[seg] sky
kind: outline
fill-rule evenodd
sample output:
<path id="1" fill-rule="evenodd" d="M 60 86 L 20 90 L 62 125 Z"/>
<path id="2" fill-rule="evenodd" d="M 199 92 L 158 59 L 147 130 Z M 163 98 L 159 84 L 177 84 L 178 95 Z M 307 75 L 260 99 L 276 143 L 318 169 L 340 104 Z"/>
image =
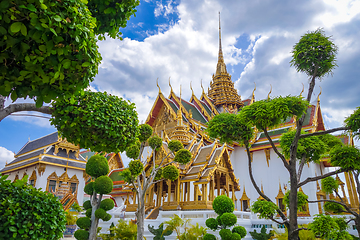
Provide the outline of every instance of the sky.
<path id="1" fill-rule="evenodd" d="M 360 102 L 360 82 L 358 78 L 360 72 L 360 1 L 344 0 L 249 0 L 142 0 L 137 8 L 136 17 L 131 17 L 125 29 L 119 29 L 123 34 L 123 40 L 108 39 L 97 44 L 103 59 L 91 88 L 98 91 L 102 91 L 128 99 L 136 104 L 140 122 L 144 122 L 158 94 L 157 81 L 163 94 L 167 97 L 170 93 L 169 78 L 175 93 L 179 94 L 181 85 L 183 98 L 188 100 L 191 96 L 190 83 L 196 96 L 201 97 L 201 82 L 206 90 L 216 69 L 218 52 L 219 28 L 218 12 L 221 11 L 222 47 L 227 68 L 242 99 L 249 98 L 256 82 L 255 98 L 258 100 L 266 98 L 272 85 L 271 96 L 299 95 L 305 84 L 305 96 L 309 81 L 305 74 L 296 72 L 295 68 L 290 66 L 292 48 L 306 32 L 322 28 L 338 47 L 337 66 L 332 76 L 328 76 L 316 82 L 312 102 L 316 101 L 321 86 L 321 107 L 326 129 L 341 126 L 346 116 L 350 115 Z M 56 131 L 46 116 L 42 118 L 26 116 L 9 116 L 0 123 L 0 168 L 13 159 L 13 154 L 19 151 L 28 140 L 33 140 Z M 10 104 L 12 100 L 7 100 L 6 105 Z M 21 113 L 39 115 L 39 113 Z"/>

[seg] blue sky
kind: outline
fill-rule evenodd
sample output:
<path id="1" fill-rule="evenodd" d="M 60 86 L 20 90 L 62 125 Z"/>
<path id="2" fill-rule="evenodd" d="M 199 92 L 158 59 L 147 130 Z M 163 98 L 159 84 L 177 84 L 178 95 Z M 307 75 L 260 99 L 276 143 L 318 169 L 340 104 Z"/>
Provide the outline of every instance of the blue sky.
<path id="1" fill-rule="evenodd" d="M 119 30 L 123 33 L 124 41 L 109 39 L 98 43 L 103 59 L 99 69 L 99 73 L 91 85 L 93 89 L 103 91 L 123 97 L 136 103 L 140 121 L 145 120 L 157 95 L 156 79 L 159 78 L 159 84 L 164 95 L 169 95 L 168 79 L 171 78 L 171 83 L 175 92 L 179 93 L 181 83 L 183 98 L 190 98 L 190 82 L 196 95 L 201 96 L 201 80 L 206 90 L 215 71 L 218 51 L 218 12 L 221 11 L 222 43 L 225 61 L 239 94 L 244 100 L 250 96 L 256 82 L 257 88 L 255 95 L 257 100 L 267 97 L 271 84 L 273 88 L 271 96 L 295 94 L 299 94 L 303 84 L 308 85 L 307 76 L 297 72 L 289 64 L 292 47 L 304 33 L 322 27 L 327 35 L 331 36 L 335 43 L 339 47 L 338 60 L 334 74 L 317 82 L 313 98 L 315 100 L 322 86 L 321 105 L 325 124 L 328 128 L 342 125 L 344 118 L 358 106 L 360 101 L 360 83 L 357 78 L 360 74 L 360 1 L 344 0 L 305 0 L 301 1 L 289 0 L 255 0 L 251 1 L 227 0 L 142 0 L 137 9 L 136 17 L 131 18 L 126 28 Z M 24 116 L 16 116 L 7 118 L 0 123 L 0 169 L 8 161 L 12 160 L 12 152 L 17 152 L 30 139 L 35 139 L 55 131 L 46 118 L 40 118 Z M 12 103 L 8 99 L 6 104 Z"/>

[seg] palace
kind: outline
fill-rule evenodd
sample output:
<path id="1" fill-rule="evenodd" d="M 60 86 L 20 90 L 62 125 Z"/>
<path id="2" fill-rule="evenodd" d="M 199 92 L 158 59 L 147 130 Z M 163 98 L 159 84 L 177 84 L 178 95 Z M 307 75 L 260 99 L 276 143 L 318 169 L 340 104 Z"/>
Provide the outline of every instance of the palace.
<path id="1" fill-rule="evenodd" d="M 160 151 L 156 151 L 156 164 L 160 163 L 161 159 L 170 152 L 167 145 L 170 140 L 178 140 L 182 142 L 185 148 L 192 152 L 192 160 L 187 165 L 177 165 L 180 172 L 179 178 L 175 181 L 163 180 L 151 186 L 146 197 L 146 209 L 147 219 L 157 219 L 160 211 L 212 210 L 212 200 L 217 196 L 224 194 L 232 198 L 238 211 L 248 211 L 252 202 L 262 198 L 257 192 L 250 181 L 247 155 L 244 147 L 238 144 L 227 145 L 210 138 L 205 131 L 208 121 L 214 116 L 222 112 L 235 113 L 241 111 L 242 107 L 252 104 L 255 100 L 255 88 L 250 99 L 242 99 L 235 88 L 225 64 L 221 44 L 221 29 L 219 24 L 219 49 L 217 66 L 207 93 L 203 89 L 200 98 L 196 97 L 192 89 L 192 95 L 188 102 L 175 94 L 169 81 L 171 89 L 168 97 L 164 96 L 159 86 L 159 93 L 147 118 L 146 123 L 153 127 L 155 133 L 163 139 L 163 145 Z M 261 187 L 261 191 L 269 197 L 286 213 L 283 201 L 284 195 L 289 185 L 289 175 L 282 162 L 272 148 L 264 133 L 256 131 L 256 135 L 251 142 L 251 151 L 253 174 L 256 182 Z M 120 169 L 113 169 L 109 175 L 114 181 L 114 189 L 111 194 L 119 205 L 126 204 L 126 213 L 136 212 L 137 206 L 135 193 L 122 180 L 119 176 Z M 307 132 L 313 132 L 325 130 L 320 105 L 320 93 L 315 104 L 308 108 L 303 126 L 303 130 Z M 354 208 L 358 206 L 359 202 L 355 189 L 354 180 L 352 174 L 345 174 L 346 186 L 337 175 L 337 177 L 342 189 L 342 193 L 348 203 Z M 309 163 L 303 168 L 302 179 L 327 173 L 330 166 L 326 159 L 318 163 Z M 279 139 L 282 134 L 295 127 L 295 119 L 291 118 L 277 127 L 268 131 L 275 145 L 279 148 Z M 320 182 L 311 182 L 300 188 L 311 200 L 320 200 L 326 197 L 320 186 Z M 298 217 L 310 217 L 323 212 L 321 203 L 308 205 L 299 212 Z M 154 152 L 148 148 L 146 153 L 142 156 L 142 161 L 147 163 L 146 170 L 150 171 Z M 348 145 L 352 140 L 347 135 L 340 138 Z M 170 154 L 169 161 L 175 156 Z M 335 198 L 331 194 L 330 198 Z"/>

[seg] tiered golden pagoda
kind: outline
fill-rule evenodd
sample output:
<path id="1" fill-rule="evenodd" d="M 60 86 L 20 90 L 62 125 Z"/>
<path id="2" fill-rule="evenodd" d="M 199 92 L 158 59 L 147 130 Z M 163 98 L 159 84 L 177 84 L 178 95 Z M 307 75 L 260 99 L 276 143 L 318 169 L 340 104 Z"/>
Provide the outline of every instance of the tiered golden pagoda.
<path id="1" fill-rule="evenodd" d="M 212 80 L 210 84 L 210 88 L 208 92 L 208 96 L 214 101 L 214 105 L 222 111 L 226 111 L 231 113 L 235 113 L 244 105 L 234 86 L 234 84 L 231 79 L 231 75 L 227 72 L 226 67 L 224 60 L 221 43 L 221 33 L 220 18 L 219 14 L 219 48 L 218 61 L 215 75 L 213 75 Z"/>

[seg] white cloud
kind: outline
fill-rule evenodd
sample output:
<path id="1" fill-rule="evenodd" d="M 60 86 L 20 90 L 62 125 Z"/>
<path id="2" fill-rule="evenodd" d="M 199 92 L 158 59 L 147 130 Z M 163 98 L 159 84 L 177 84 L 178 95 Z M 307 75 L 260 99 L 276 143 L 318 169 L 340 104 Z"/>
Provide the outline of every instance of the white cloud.
<path id="1" fill-rule="evenodd" d="M 14 159 L 14 153 L 9 150 L 5 148 L 0 146 L 0 168 L 1 170 L 4 166 L 5 168 L 5 166 L 6 161 L 8 163 Z"/>

